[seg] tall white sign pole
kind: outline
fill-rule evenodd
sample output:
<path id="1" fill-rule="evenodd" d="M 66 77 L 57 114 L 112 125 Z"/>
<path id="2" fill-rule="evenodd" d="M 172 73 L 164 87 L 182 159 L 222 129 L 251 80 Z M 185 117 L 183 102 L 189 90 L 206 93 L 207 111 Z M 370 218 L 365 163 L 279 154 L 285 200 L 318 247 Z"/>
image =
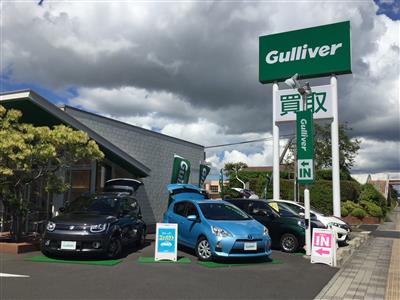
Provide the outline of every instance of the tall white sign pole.
<path id="1" fill-rule="evenodd" d="M 279 127 L 276 123 L 276 107 L 274 106 L 278 105 L 277 93 L 279 88 L 278 84 L 275 82 L 272 89 L 273 95 L 273 199 L 275 200 L 279 200 L 280 196 L 280 180 L 279 167 L 280 169 L 279 162 Z"/>
<path id="2" fill-rule="evenodd" d="M 339 131 L 338 108 L 337 85 L 337 79 L 335 75 L 332 75 L 330 80 L 332 92 L 332 105 L 333 121 L 331 125 L 331 135 L 332 157 L 332 177 L 333 199 L 333 212 L 335 217 L 341 217 L 340 192 L 340 179 L 339 156 Z"/>
<path id="3" fill-rule="evenodd" d="M 307 256 L 311 255 L 311 226 L 310 207 L 310 195 L 309 190 L 307 185 L 304 190 L 304 196 L 305 216 L 305 220 L 309 220 L 306 222 L 308 222 L 307 227 L 305 232 L 306 246 L 306 254 Z"/>

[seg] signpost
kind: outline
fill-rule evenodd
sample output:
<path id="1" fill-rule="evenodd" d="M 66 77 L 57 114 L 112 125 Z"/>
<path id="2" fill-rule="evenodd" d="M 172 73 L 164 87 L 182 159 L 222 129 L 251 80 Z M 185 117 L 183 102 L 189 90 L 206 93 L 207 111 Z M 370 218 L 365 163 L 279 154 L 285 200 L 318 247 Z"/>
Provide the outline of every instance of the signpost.
<path id="1" fill-rule="evenodd" d="M 287 79 L 297 72 L 301 78 L 316 78 L 324 76 L 331 76 L 330 85 L 315 87 L 310 95 L 307 94 L 304 100 L 305 104 L 304 110 L 312 110 L 316 119 L 332 119 L 331 128 L 332 152 L 332 177 L 333 211 L 335 216 L 340 217 L 340 191 L 338 113 L 337 94 L 337 83 L 336 74 L 347 74 L 351 72 L 350 21 L 337 23 L 274 34 L 259 37 L 259 81 L 264 84 L 273 83 L 272 89 L 273 97 L 273 199 L 278 200 L 280 196 L 279 172 L 279 123 L 294 121 L 296 112 L 301 110 L 301 95 L 291 90 L 279 90 L 278 82 Z M 304 183 L 313 181 L 313 163 L 308 158 L 304 158 L 300 163 L 298 170 Z M 305 197 L 309 194 L 308 189 L 305 189 Z"/>
<path id="2" fill-rule="evenodd" d="M 327 264 L 331 266 L 336 266 L 336 245 L 335 234 L 332 229 L 319 229 L 315 228 L 313 231 L 313 239 L 311 255 L 311 263 L 322 263 Z"/>
<path id="3" fill-rule="evenodd" d="M 296 130 L 297 142 L 297 165 L 298 183 L 301 185 L 305 185 L 313 183 L 314 179 L 314 173 L 313 150 L 313 112 L 310 110 L 306 110 L 297 112 Z"/>
<path id="4" fill-rule="evenodd" d="M 160 223 L 156 223 L 155 256 L 155 261 L 164 260 L 168 260 L 177 261 L 177 244 L 178 228 L 178 224 Z"/>

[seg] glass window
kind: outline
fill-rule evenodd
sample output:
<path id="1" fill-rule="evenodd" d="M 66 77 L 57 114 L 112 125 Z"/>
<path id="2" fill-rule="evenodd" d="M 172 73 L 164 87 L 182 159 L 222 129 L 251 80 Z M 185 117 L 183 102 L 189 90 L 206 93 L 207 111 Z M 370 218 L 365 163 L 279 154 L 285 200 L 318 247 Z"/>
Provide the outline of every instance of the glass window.
<path id="1" fill-rule="evenodd" d="M 174 205 L 174 213 L 182 216 L 185 216 L 185 207 L 186 202 L 179 202 Z"/>
<path id="2" fill-rule="evenodd" d="M 211 185 L 210 188 L 211 192 L 217 193 L 218 191 L 218 187 L 219 189 L 218 185 Z"/>
<path id="3" fill-rule="evenodd" d="M 187 205 L 186 216 L 192 215 L 196 215 L 194 216 L 199 217 L 199 215 L 197 209 L 193 203 L 188 202 Z"/>
<path id="4" fill-rule="evenodd" d="M 247 214 L 238 208 L 232 205 L 228 205 L 224 203 L 200 203 L 199 205 L 202 212 L 205 218 L 213 220 L 247 220 L 252 219 Z"/>
<path id="5" fill-rule="evenodd" d="M 278 213 L 272 210 L 270 206 L 266 203 L 261 201 L 250 201 L 249 207 L 249 211 L 248 212 L 252 215 L 269 215 L 274 214 L 278 217 Z"/>

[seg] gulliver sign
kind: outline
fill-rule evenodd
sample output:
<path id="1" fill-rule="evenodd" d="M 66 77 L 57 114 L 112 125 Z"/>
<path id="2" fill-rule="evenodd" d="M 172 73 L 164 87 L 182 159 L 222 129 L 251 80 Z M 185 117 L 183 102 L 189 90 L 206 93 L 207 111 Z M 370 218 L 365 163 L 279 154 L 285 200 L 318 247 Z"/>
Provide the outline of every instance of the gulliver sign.
<path id="1" fill-rule="evenodd" d="M 310 184 L 314 181 L 314 175 L 313 152 L 313 119 L 311 110 L 304 111 L 297 111 L 297 158 L 298 180 L 299 184 L 303 185 Z"/>
<path id="2" fill-rule="evenodd" d="M 261 83 L 266 83 L 284 80 L 290 77 L 295 73 L 299 74 L 301 78 L 308 78 L 324 76 L 335 74 L 342 74 L 351 73 L 350 36 L 350 21 L 331 24 L 287 32 L 263 36 L 259 37 L 259 79 Z"/>

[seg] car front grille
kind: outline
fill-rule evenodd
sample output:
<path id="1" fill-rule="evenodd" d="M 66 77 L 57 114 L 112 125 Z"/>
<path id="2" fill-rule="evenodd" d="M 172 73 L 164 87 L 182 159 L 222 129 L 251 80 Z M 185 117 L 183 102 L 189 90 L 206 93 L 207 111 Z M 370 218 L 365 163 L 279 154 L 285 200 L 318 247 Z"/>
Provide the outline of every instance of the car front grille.
<path id="1" fill-rule="evenodd" d="M 55 229 L 58 230 L 75 231 L 81 231 L 88 230 L 90 227 L 90 225 L 81 225 L 63 224 L 56 224 L 56 225 Z"/>

